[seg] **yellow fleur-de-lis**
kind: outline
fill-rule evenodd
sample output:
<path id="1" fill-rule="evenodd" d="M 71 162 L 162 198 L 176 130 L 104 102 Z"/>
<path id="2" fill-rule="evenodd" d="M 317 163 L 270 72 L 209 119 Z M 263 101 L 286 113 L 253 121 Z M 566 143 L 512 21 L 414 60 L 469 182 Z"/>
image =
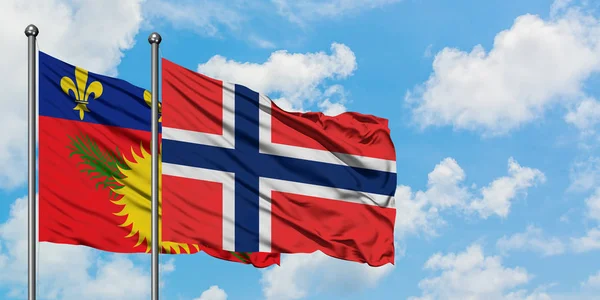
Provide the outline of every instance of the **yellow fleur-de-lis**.
<path id="1" fill-rule="evenodd" d="M 75 76 L 76 84 L 69 76 L 65 76 L 60 80 L 60 85 L 64 93 L 68 95 L 70 91 L 74 93 L 76 105 L 73 110 L 78 111 L 80 119 L 83 120 L 85 112 L 89 112 L 87 106 L 89 103 L 89 97 L 93 94 L 94 99 L 98 99 L 103 93 L 103 87 L 101 83 L 97 81 L 94 81 L 87 85 L 88 77 L 88 71 L 79 67 L 75 67 Z"/>
<path id="2" fill-rule="evenodd" d="M 150 91 L 146 90 L 145 89 L 143 97 L 147 105 L 151 107 L 152 97 L 152 95 Z M 158 103 L 159 117 L 158 122 L 162 122 L 162 107 L 161 102 Z"/>

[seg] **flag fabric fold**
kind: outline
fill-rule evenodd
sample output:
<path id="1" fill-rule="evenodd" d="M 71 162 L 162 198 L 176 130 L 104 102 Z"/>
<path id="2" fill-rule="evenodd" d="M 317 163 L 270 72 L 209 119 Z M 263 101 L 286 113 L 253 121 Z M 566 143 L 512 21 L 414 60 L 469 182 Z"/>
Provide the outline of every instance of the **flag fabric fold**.
<path id="1" fill-rule="evenodd" d="M 321 113 L 293 113 L 282 110 L 269 98 L 242 85 L 224 82 L 187 69 L 163 58 L 162 62 L 163 116 L 163 149 L 162 172 L 164 205 L 163 232 L 165 238 L 222 250 L 247 252 L 308 253 L 319 251 L 336 258 L 379 266 L 394 262 L 394 237 L 396 173 L 396 159 L 387 119 L 356 113 L 344 113 L 337 116 L 326 116 Z"/>
<path id="2" fill-rule="evenodd" d="M 146 90 L 119 79 L 96 74 L 61 61 L 41 51 L 39 57 L 39 241 L 87 246 L 106 251 L 124 253 L 150 252 L 151 226 L 150 178 L 151 93 Z M 163 239 L 160 243 L 163 253 L 175 254 L 205 252 L 217 258 L 251 264 L 260 268 L 279 263 L 279 255 L 267 253 L 234 253 L 221 249 L 207 249 L 197 244 Z"/>

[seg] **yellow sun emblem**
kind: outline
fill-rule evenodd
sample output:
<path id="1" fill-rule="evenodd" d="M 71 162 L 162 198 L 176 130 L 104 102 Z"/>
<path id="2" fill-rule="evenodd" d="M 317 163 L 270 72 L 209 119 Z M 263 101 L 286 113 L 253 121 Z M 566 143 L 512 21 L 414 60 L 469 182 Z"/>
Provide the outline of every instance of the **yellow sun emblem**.
<path id="1" fill-rule="evenodd" d="M 123 158 L 130 170 L 119 167 L 120 172 L 123 174 L 123 178 L 114 178 L 123 187 L 117 188 L 110 188 L 117 194 L 123 196 L 118 200 L 110 200 L 115 204 L 123 206 L 122 210 L 115 215 L 120 216 L 127 216 L 126 221 L 119 226 L 124 227 L 132 225 L 130 234 L 125 237 L 130 238 L 138 234 L 138 239 L 136 247 L 146 241 L 147 246 L 146 253 L 150 252 L 151 248 L 151 196 L 150 192 L 151 160 L 151 156 L 140 144 L 141 157 L 132 149 L 133 162 Z M 182 249 L 189 254 L 191 246 L 185 243 L 181 243 L 166 241 L 160 241 L 160 245 L 165 253 L 173 253 L 180 254 Z M 162 193 L 159 193 L 159 241 L 162 236 Z M 162 175 L 161 160 L 161 156 L 159 153 L 158 173 Z M 162 187 L 162 178 L 159 176 L 159 191 Z M 199 252 L 199 246 L 194 244 L 195 252 Z"/>

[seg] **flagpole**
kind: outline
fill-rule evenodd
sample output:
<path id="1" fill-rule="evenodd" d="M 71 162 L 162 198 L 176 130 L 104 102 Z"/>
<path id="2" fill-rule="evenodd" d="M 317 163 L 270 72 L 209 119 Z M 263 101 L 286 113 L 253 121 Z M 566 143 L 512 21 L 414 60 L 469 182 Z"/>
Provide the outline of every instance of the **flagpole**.
<path id="1" fill-rule="evenodd" d="M 152 231 L 151 244 L 152 266 L 152 285 L 151 300 L 159 300 L 159 255 L 160 251 L 159 246 L 159 210 L 158 161 L 158 98 L 159 94 L 158 85 L 158 62 L 159 64 L 158 53 L 159 45 L 162 39 L 158 33 L 154 32 L 149 36 L 148 40 L 151 45 L 151 93 L 152 97 L 151 108 L 151 120 L 152 124 L 151 133 L 151 155 L 152 159 L 151 168 L 151 209 L 152 215 L 151 219 L 152 223 L 151 229 Z"/>
<path id="2" fill-rule="evenodd" d="M 32 24 L 27 26 L 24 32 L 28 39 L 28 300 L 36 300 L 36 261 L 37 225 L 36 218 L 37 214 L 36 199 L 36 159 L 35 155 L 36 145 L 36 74 L 37 69 L 36 52 L 36 38 L 39 32 L 38 28 Z"/>
<path id="3" fill-rule="evenodd" d="M 37 267 L 36 263 L 37 225 L 36 218 L 37 214 L 36 199 L 36 159 L 35 155 L 36 145 L 36 74 L 37 70 L 36 51 L 36 40 L 39 30 L 35 25 L 31 24 L 25 28 L 25 34 L 28 39 L 28 300 L 36 300 L 36 273 Z"/>

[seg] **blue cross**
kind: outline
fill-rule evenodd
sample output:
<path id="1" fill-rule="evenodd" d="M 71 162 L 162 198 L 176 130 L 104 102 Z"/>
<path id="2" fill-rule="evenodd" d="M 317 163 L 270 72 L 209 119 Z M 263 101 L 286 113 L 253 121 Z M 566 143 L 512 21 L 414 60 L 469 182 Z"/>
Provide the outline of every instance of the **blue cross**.
<path id="1" fill-rule="evenodd" d="M 259 153 L 259 94 L 243 86 L 235 85 L 235 149 L 230 149 L 163 139 L 163 162 L 168 163 L 235 173 L 235 251 L 242 252 L 259 252 L 259 177 L 264 177 L 310 184 L 387 195 L 393 195 L 396 185 L 396 173 L 391 173 L 279 156 Z"/>

